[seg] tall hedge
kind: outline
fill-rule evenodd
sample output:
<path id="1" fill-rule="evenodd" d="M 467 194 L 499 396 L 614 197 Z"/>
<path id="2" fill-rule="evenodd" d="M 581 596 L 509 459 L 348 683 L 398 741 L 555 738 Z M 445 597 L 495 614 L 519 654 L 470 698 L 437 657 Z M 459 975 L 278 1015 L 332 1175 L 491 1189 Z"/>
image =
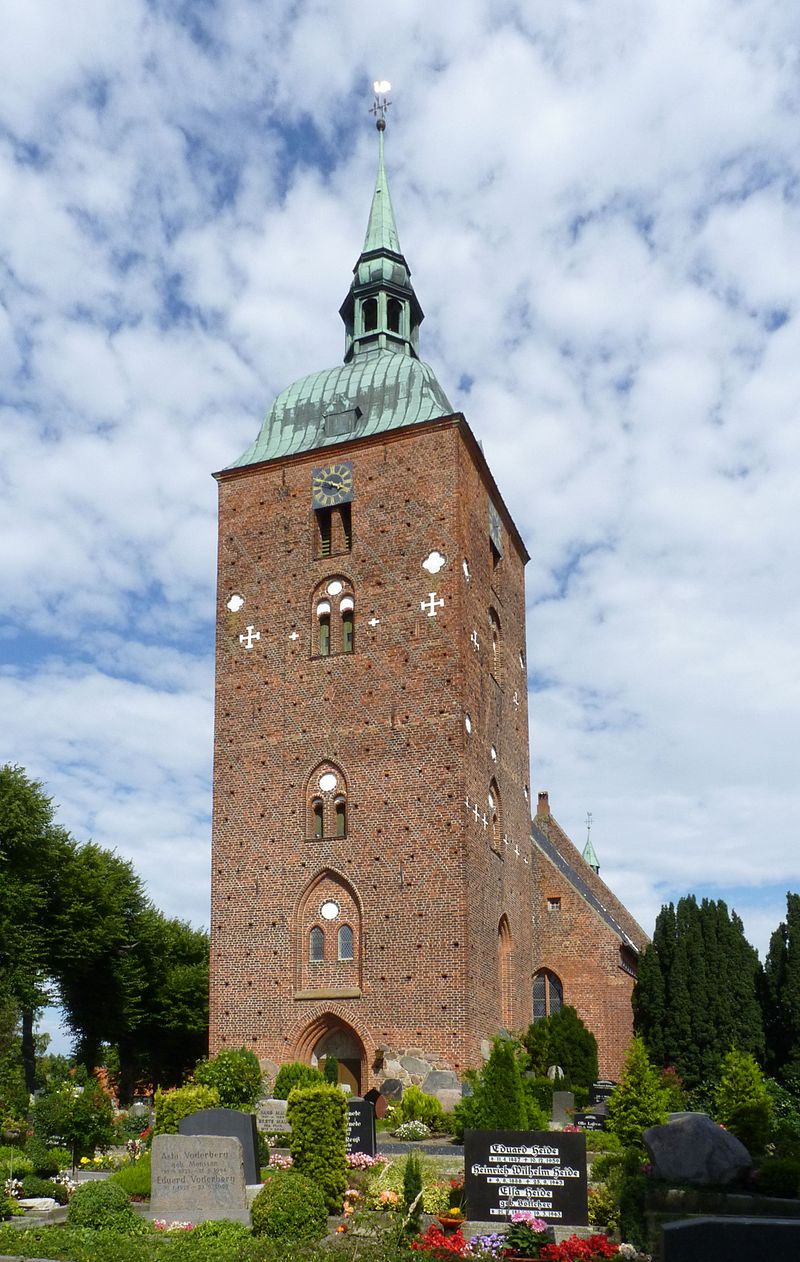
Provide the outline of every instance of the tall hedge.
<path id="1" fill-rule="evenodd" d="M 318 1086 L 293 1088 L 288 1099 L 287 1118 L 291 1127 L 290 1146 L 294 1169 L 311 1179 L 322 1189 L 330 1213 L 341 1213 L 344 1194 L 347 1186 L 346 1142 L 348 1109 L 345 1095 L 339 1088 L 324 1082 Z"/>
<path id="2" fill-rule="evenodd" d="M 287 1100 L 292 1090 L 297 1087 L 315 1086 L 320 1085 L 325 1081 L 323 1073 L 318 1069 L 303 1062 L 287 1062 L 281 1066 L 276 1077 L 273 1089 L 273 1097 Z"/>

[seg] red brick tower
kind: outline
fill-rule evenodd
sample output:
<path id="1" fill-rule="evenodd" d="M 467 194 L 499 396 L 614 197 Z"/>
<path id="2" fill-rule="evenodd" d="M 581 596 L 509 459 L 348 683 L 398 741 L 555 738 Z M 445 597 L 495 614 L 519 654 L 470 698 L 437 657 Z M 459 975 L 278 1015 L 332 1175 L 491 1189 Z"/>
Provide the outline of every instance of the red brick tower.
<path id="1" fill-rule="evenodd" d="M 397 235 L 383 162 L 383 126 L 380 118 L 378 173 L 366 237 L 341 314 L 346 326 L 345 364 L 297 381 L 276 399 L 254 445 L 218 478 L 220 496 L 212 901 L 211 1048 L 247 1045 L 265 1062 L 338 1056 L 342 1076 L 358 1091 L 389 1077 L 456 1086 L 446 1073 L 480 1063 L 482 1044 L 501 1027 L 522 1028 L 530 1023 L 533 948 L 524 589 L 526 552 L 475 439 L 417 353 L 421 314 Z"/>

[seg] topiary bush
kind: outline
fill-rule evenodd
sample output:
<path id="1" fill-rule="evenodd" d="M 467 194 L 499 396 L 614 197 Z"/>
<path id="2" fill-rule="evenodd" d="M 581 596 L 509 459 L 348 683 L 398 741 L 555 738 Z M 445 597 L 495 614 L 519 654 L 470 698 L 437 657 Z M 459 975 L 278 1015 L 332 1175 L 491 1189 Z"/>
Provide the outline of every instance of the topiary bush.
<path id="1" fill-rule="evenodd" d="M 330 1213 L 340 1213 L 347 1183 L 346 1141 L 348 1112 L 346 1098 L 339 1088 L 323 1082 L 320 1086 L 293 1089 L 288 1100 L 287 1116 L 291 1129 L 290 1151 L 296 1171 L 311 1178 L 322 1191 Z"/>
<path id="2" fill-rule="evenodd" d="M 217 1090 L 221 1107 L 248 1110 L 252 1108 L 261 1094 L 262 1080 L 259 1062 L 252 1050 L 242 1047 L 238 1049 L 225 1049 L 210 1059 L 198 1062 L 193 1075 L 195 1082 Z"/>
<path id="3" fill-rule="evenodd" d="M 198 1084 L 190 1084 L 167 1092 L 157 1088 L 155 1095 L 156 1119 L 153 1129 L 153 1134 L 178 1133 L 178 1124 L 181 1119 L 195 1112 L 220 1106 L 220 1097 L 217 1088 Z"/>
<path id="4" fill-rule="evenodd" d="M 147 1223 L 134 1212 L 123 1189 L 109 1180 L 86 1182 L 78 1187 L 69 1201 L 67 1219 L 71 1226 L 96 1229 L 112 1229 L 121 1235 L 143 1234 L 148 1231 Z"/>
<path id="5" fill-rule="evenodd" d="M 287 1100 L 291 1091 L 296 1087 L 308 1087 L 320 1085 L 325 1082 L 324 1075 L 317 1069 L 302 1062 L 289 1062 L 281 1066 L 276 1077 L 273 1092 L 273 1097 Z"/>
<path id="6" fill-rule="evenodd" d="M 134 1162 L 121 1168 L 109 1176 L 109 1181 L 118 1184 L 125 1192 L 129 1198 L 145 1199 L 150 1197 L 151 1191 L 151 1153 L 147 1150 Z"/>
<path id="7" fill-rule="evenodd" d="M 252 1204 L 251 1215 L 253 1233 L 257 1236 L 265 1236 L 285 1244 L 319 1241 L 327 1232 L 327 1209 L 323 1190 L 315 1181 L 294 1170 L 282 1171 L 278 1170 L 270 1175 Z"/>

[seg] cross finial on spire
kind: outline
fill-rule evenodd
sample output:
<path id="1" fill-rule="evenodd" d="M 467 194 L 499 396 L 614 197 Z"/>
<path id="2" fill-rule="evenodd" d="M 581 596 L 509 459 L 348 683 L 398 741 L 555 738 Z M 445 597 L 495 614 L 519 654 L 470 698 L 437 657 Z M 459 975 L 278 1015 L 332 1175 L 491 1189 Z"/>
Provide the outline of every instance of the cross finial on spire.
<path id="1" fill-rule="evenodd" d="M 589 811 L 587 811 L 586 819 L 587 829 L 587 844 L 590 839 L 591 828 L 592 822 L 592 813 Z"/>
<path id="2" fill-rule="evenodd" d="M 385 130 L 386 124 L 385 118 L 387 110 L 391 103 L 387 98 L 386 94 L 391 88 L 391 84 L 385 80 L 381 80 L 373 82 L 373 87 L 375 94 L 375 99 L 369 111 L 376 117 L 376 126 L 379 131 Z"/>

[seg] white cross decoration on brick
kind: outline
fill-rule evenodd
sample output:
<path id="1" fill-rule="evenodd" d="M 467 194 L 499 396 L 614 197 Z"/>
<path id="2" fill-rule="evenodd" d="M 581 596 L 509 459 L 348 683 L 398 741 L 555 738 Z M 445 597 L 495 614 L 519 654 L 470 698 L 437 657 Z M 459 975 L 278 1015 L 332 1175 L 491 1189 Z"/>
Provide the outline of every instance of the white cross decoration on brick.
<path id="1" fill-rule="evenodd" d="M 368 621 L 368 625 L 373 628 L 379 625 L 380 620 L 374 616 Z"/>
<path id="2" fill-rule="evenodd" d="M 507 834 L 505 834 L 502 839 L 505 846 L 509 846 L 509 839 Z"/>
<path id="3" fill-rule="evenodd" d="M 473 629 L 470 639 L 470 641 L 474 648 L 477 653 L 480 649 L 480 645 L 477 633 L 477 631 Z"/>
<path id="4" fill-rule="evenodd" d="M 437 607 L 443 607 L 445 603 L 444 598 L 436 599 L 436 592 L 430 592 L 427 601 L 420 602 L 420 606 L 421 610 L 427 613 L 429 617 L 435 617 Z"/>
<path id="5" fill-rule="evenodd" d="M 484 829 L 485 831 L 488 825 L 488 818 L 485 812 L 482 816 L 482 821 Z"/>
<path id="6" fill-rule="evenodd" d="M 252 625 L 248 625 L 246 629 L 246 634 L 240 634 L 239 638 L 240 643 L 244 644 L 246 649 L 248 650 L 252 649 L 254 641 L 260 641 L 260 632 L 257 632 Z"/>
<path id="7" fill-rule="evenodd" d="M 294 629 L 289 635 L 289 640 L 295 641 L 299 639 L 299 633 Z"/>
<path id="8" fill-rule="evenodd" d="M 480 811 L 476 802 L 473 807 L 471 812 L 474 816 L 476 824 L 479 820 L 480 816 Z"/>
<path id="9" fill-rule="evenodd" d="M 517 691 L 515 691 L 512 698 L 514 706 L 518 707 L 520 703 L 519 696 Z"/>
<path id="10" fill-rule="evenodd" d="M 514 847 L 514 852 L 516 856 L 520 856 L 520 851 L 519 847 L 516 843 Z"/>

